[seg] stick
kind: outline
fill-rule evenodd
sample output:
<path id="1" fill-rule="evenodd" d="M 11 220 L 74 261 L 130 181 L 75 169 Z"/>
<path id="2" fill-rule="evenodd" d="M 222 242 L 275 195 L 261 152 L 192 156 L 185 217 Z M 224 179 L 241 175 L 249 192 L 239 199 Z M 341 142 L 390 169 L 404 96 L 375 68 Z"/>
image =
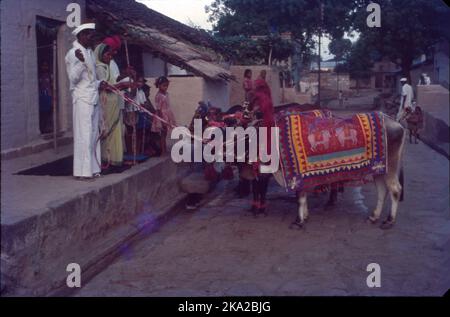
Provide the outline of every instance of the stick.
<path id="1" fill-rule="evenodd" d="M 146 122 L 144 121 L 143 135 L 142 138 L 142 154 L 146 154 L 144 153 L 145 151 L 145 138 Z"/>
<path id="2" fill-rule="evenodd" d="M 52 99 L 53 121 L 53 143 L 55 152 L 57 152 L 57 122 L 56 103 L 57 99 L 56 97 L 57 91 L 56 87 L 57 83 L 56 76 L 57 78 L 57 45 L 56 41 L 53 41 L 53 76 Z"/>
<path id="3" fill-rule="evenodd" d="M 126 38 L 124 41 L 125 45 L 125 50 L 126 56 L 127 66 L 131 66 L 130 65 L 129 57 L 128 46 Z"/>

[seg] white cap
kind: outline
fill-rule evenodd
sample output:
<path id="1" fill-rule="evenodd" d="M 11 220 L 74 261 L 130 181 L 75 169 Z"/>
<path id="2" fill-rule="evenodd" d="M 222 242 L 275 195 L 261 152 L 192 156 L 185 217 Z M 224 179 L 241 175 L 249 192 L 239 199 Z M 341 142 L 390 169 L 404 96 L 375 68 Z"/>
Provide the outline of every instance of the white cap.
<path id="1" fill-rule="evenodd" d="M 85 23 L 80 25 L 73 30 L 72 34 L 76 36 L 79 33 L 84 30 L 89 29 L 94 29 L 95 31 L 95 23 Z"/>
<path id="2" fill-rule="evenodd" d="M 401 77 L 400 82 L 407 81 L 407 78 L 402 78 Z"/>

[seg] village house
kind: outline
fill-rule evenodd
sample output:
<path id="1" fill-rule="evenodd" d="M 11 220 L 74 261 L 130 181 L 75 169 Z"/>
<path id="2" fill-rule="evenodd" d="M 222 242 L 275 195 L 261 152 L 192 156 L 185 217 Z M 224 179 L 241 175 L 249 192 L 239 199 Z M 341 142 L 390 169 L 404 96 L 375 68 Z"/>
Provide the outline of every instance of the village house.
<path id="1" fill-rule="evenodd" d="M 64 57 L 75 39 L 66 23 L 68 4 L 75 2 L 81 6 L 81 19 L 95 19 L 99 42 L 103 37 L 120 34 L 124 42 L 117 57 L 118 67 L 125 68 L 129 62 L 139 74 L 150 80 L 152 101 L 157 91 L 153 85 L 154 79 L 162 75 L 169 76 L 171 105 L 179 125 L 188 125 L 200 101 L 208 101 L 224 110 L 228 109 L 231 74 L 212 38 L 205 32 L 191 28 L 154 11 L 132 0 L 113 1 L 99 0 L 2 0 L 1 5 L 1 139 L 2 169 L 1 266 L 0 293 L 41 295 L 66 288 L 66 263 L 78 262 L 85 273 L 119 243 L 140 230 L 130 222 L 145 219 L 159 219 L 182 202 L 186 194 L 179 186 L 180 180 L 191 172 L 190 164 L 176 163 L 167 155 L 152 158 L 119 174 L 105 175 L 94 182 L 75 181 L 72 176 L 73 159 L 72 132 L 72 104 Z M 40 105 L 39 82 L 45 76 L 56 102 L 55 131 L 52 124 L 43 125 Z"/>
<path id="2" fill-rule="evenodd" d="M 1 97 L 2 101 L 1 114 L 1 146 L 2 158 L 10 158 L 44 150 L 52 147 L 53 139 L 57 138 L 58 145 L 71 144 L 72 106 L 64 58 L 74 39 L 66 23 L 68 3 L 77 2 L 81 7 L 82 19 L 87 18 L 95 19 L 98 31 L 101 36 L 120 34 L 126 40 L 129 60 L 136 70 L 153 84 L 155 78 L 164 75 L 169 76 L 171 81 L 170 88 L 172 107 L 178 122 L 183 125 L 188 123 L 199 101 L 209 101 L 215 106 L 225 109 L 229 107 L 229 87 L 228 82 L 232 76 L 224 59 L 211 37 L 204 31 L 194 29 L 148 8 L 144 5 L 131 0 L 118 1 L 92 0 L 64 0 L 60 1 L 44 0 L 19 0 L 15 1 L 2 1 L 1 20 L 1 44 L 2 48 L 1 61 Z M 51 75 L 55 74 L 56 110 L 49 128 L 42 129 L 42 114 L 39 107 L 39 81 L 44 64 L 48 67 Z M 127 62 L 125 45 L 117 56 L 119 67 L 125 67 Z M 157 92 L 154 86 L 150 98 Z"/>

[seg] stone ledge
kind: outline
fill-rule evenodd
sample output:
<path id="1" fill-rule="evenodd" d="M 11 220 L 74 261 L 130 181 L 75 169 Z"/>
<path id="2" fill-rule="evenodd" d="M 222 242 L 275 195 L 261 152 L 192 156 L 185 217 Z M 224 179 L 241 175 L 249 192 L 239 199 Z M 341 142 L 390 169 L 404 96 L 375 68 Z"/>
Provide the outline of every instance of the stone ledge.
<path id="1" fill-rule="evenodd" d="M 34 142 L 25 146 L 18 148 L 9 149 L 1 152 L 1 160 L 9 160 L 21 157 L 38 153 L 42 152 L 49 149 L 53 148 L 54 144 L 53 140 L 48 140 L 42 139 Z M 69 136 L 62 136 L 57 139 L 57 146 L 60 147 L 68 145 L 73 143 L 73 137 L 68 135 Z"/>
<path id="2" fill-rule="evenodd" d="M 441 118 L 437 117 L 436 114 L 425 111 L 424 114 L 424 131 L 419 131 L 420 135 L 420 139 L 426 144 L 439 153 L 450 159 L 449 143 L 450 141 L 450 128 L 446 121 Z"/>
<path id="3" fill-rule="evenodd" d="M 4 210 L 6 203 L 2 202 L 1 247 L 1 284 L 2 295 L 11 296 L 39 296 L 46 295 L 62 286 L 67 276 L 66 268 L 69 263 L 79 263 L 83 271 L 101 259 L 116 246 L 139 229 L 143 223 L 156 221 L 169 212 L 186 195 L 179 190 L 178 181 L 188 173 L 191 168 L 186 164 L 174 164 L 169 157 L 152 159 L 119 175 L 109 175 L 91 184 L 84 190 L 73 188 L 68 187 L 64 196 L 49 201 L 44 205 L 31 206 L 28 210 L 20 210 L 20 216 L 8 215 L 18 210 Z M 65 184 L 76 181 L 68 179 Z"/>

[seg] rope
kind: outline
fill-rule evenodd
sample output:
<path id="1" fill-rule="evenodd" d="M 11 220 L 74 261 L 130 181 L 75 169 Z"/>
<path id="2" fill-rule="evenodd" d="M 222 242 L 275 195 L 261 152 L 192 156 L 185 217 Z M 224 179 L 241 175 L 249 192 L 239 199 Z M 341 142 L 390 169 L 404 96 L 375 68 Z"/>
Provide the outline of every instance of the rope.
<path id="1" fill-rule="evenodd" d="M 108 84 L 106 86 L 114 93 L 118 95 L 122 98 L 127 102 L 132 104 L 138 108 L 141 111 L 154 118 L 158 120 L 167 126 L 173 129 L 179 127 L 169 122 L 163 118 L 151 112 L 141 105 L 134 100 L 129 97 L 121 91 L 115 87 Z M 187 136 L 188 136 L 203 143 L 207 143 L 208 142 L 202 139 L 203 138 L 198 138 L 198 137 L 189 132 L 187 132 Z M 223 143 L 223 145 L 234 143 L 234 139 Z M 242 138 L 240 139 L 244 139 L 246 138 Z"/>
<path id="2" fill-rule="evenodd" d="M 119 96 L 125 101 L 137 107 L 140 111 L 145 113 L 151 117 L 158 120 L 167 126 L 171 128 L 176 128 L 178 127 L 169 122 L 163 118 L 151 112 L 121 91 L 117 88 L 107 83 L 106 82 L 106 87 L 112 92 Z M 191 138 L 200 141 L 204 144 L 209 142 L 194 135 L 188 130 L 186 135 Z M 226 142 L 222 142 L 222 146 L 225 146 L 229 144 L 233 144 L 235 142 L 234 138 Z M 134 139 L 133 150 L 135 154 L 136 152 L 136 145 Z M 100 167 L 101 165 L 98 159 L 95 150 L 95 157 Z M 246 139 L 245 135 L 244 137 L 236 140 L 236 142 Z M 98 142 L 102 139 L 100 135 L 95 145 L 97 146 L 97 142 Z M 113 129 L 107 134 L 108 136 Z M 136 160 L 136 153 L 134 159 Z M 133 128 L 135 129 L 135 125 Z"/>
<path id="3" fill-rule="evenodd" d="M 136 161 L 137 147 L 137 143 L 136 126 L 136 120 L 135 123 L 133 126 L 132 144 L 133 150 L 133 164 L 136 165 Z"/>
<path id="4" fill-rule="evenodd" d="M 146 126 L 146 122 L 144 122 L 144 125 L 142 133 L 143 133 L 142 140 L 142 152 L 140 153 L 145 154 L 145 138 Z"/>

